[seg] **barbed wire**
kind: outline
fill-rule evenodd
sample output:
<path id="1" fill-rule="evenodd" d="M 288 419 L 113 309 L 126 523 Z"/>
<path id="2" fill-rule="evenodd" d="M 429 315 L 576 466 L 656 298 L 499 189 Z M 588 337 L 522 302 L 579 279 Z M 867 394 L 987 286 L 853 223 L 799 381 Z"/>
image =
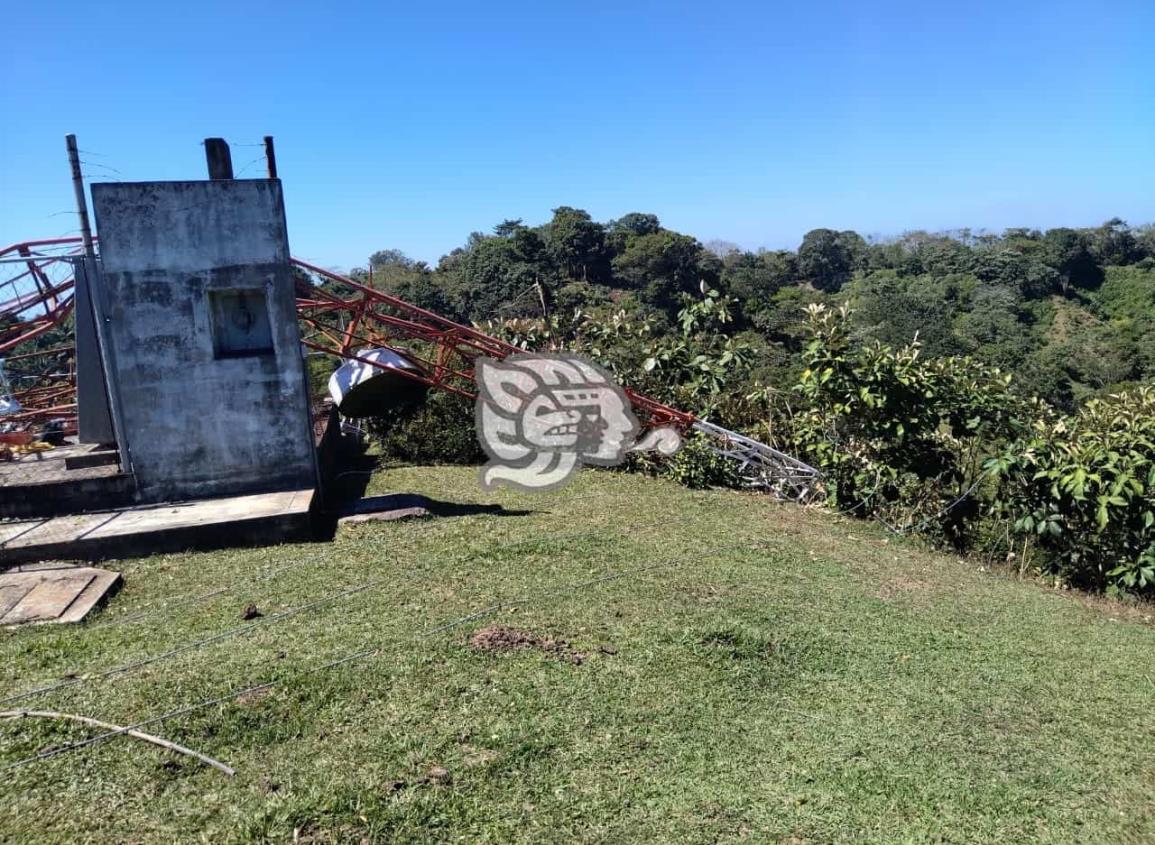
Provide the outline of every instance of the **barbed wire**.
<path id="1" fill-rule="evenodd" d="M 320 599 L 264 617 L 247 625 L 239 626 L 202 639 L 183 644 L 171 650 L 94 674 L 67 673 L 78 676 L 65 681 L 8 696 L 0 700 L 0 704 L 6 704 L 108 678 L 130 673 L 139 669 L 232 637 L 242 635 L 284 619 L 381 585 L 395 579 L 391 577 L 378 578 L 326 596 Z"/>
<path id="2" fill-rule="evenodd" d="M 263 691 L 285 682 L 289 678 L 278 678 L 252 685 L 172 710 L 151 718 L 72 743 L 43 751 L 0 767 L 0 771 L 6 771 L 86 747 L 135 730 L 238 698 L 244 695 Z M 528 606 L 535 603 L 535 596 L 530 595 L 494 603 L 469 614 L 455 618 L 419 633 L 412 639 L 420 640 L 465 624 L 512 606 Z M 620 571 L 536 595 L 536 603 L 603 583 L 658 569 L 680 566 L 680 561 L 667 561 L 663 563 Z M 373 646 L 355 651 L 321 665 L 297 672 L 292 676 L 293 680 L 353 662 L 366 659 L 380 652 L 381 646 Z"/>
<path id="3" fill-rule="evenodd" d="M 874 516 L 882 525 L 897 535 L 902 536 L 920 531 L 928 525 L 943 518 L 957 507 L 970 496 L 987 477 L 987 473 L 982 473 L 960 496 L 936 514 L 928 517 L 916 525 L 903 528 L 892 526 L 877 515 Z"/>
<path id="4" fill-rule="evenodd" d="M 237 173 L 235 178 L 239 178 L 250 168 L 255 164 L 260 162 L 265 161 L 265 156 L 262 155 L 254 159 L 247 164 Z"/>
<path id="5" fill-rule="evenodd" d="M 81 165 L 88 167 L 97 167 L 109 171 L 118 175 L 122 175 L 119 169 L 97 162 L 91 162 L 83 160 L 80 160 Z"/>
<path id="6" fill-rule="evenodd" d="M 0 699 L 0 706 L 33 697 L 75 687 L 87 683 L 125 675 L 140 669 L 233 637 L 247 634 L 254 630 L 303 612 L 396 580 L 398 572 L 380 579 L 375 579 L 321 598 L 313 602 L 277 613 L 250 624 L 240 626 L 197 640 L 189 641 L 165 652 L 95 673 L 78 670 L 65 673 L 67 680 L 15 694 Z M 278 574 L 305 564 L 301 562 L 278 570 L 252 583 L 270 580 Z M 598 533 L 598 529 L 590 529 L 557 539 L 571 539 Z M 204 594 L 202 598 L 225 593 L 244 585 L 235 585 Z M 660 523 L 640 523 L 625 527 L 630 531 L 665 524 Z M 505 547 L 505 551 L 536 542 L 528 539 Z M 459 559 L 456 563 L 465 563 L 477 557 L 476 552 Z M 399 574 L 429 573 L 411 568 Z M 149 615 L 169 608 L 161 607 L 153 611 Z"/>

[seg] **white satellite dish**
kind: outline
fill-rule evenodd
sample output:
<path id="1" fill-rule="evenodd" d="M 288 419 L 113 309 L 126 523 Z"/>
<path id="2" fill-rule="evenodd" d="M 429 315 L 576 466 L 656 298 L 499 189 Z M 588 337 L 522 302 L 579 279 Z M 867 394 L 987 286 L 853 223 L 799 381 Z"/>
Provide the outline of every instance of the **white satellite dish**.
<path id="1" fill-rule="evenodd" d="M 356 352 L 357 358 L 348 360 L 331 375 L 328 385 L 329 392 L 340 412 L 347 417 L 362 417 L 378 415 L 388 409 L 412 401 L 424 394 L 427 386 L 412 377 L 423 372 L 417 364 L 398 352 L 388 349 L 368 349 Z M 413 375 L 403 375 L 404 371 Z"/>

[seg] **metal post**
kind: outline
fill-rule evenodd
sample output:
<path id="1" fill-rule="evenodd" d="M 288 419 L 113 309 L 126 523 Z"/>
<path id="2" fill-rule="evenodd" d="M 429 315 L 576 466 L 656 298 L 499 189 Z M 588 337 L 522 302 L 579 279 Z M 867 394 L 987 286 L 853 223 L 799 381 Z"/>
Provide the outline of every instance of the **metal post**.
<path id="1" fill-rule="evenodd" d="M 71 170 L 73 184 L 85 256 L 89 258 L 95 257 L 95 253 L 80 162 L 76 136 L 69 133 L 66 137 L 66 144 Z"/>
<path id="2" fill-rule="evenodd" d="M 277 169 L 274 145 L 274 141 L 272 136 L 264 136 L 264 142 L 268 174 L 268 179 L 277 179 Z"/>

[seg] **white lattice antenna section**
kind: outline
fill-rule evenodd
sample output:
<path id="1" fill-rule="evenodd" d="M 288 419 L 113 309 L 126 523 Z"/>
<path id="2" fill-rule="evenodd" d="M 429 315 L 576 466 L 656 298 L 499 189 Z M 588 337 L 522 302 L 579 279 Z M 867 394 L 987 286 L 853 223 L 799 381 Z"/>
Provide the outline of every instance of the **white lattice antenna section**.
<path id="1" fill-rule="evenodd" d="M 708 446 L 718 454 L 737 462 L 741 465 L 740 471 L 750 486 L 766 491 L 779 498 L 803 502 L 810 501 L 817 493 L 817 484 L 822 475 L 817 469 L 782 452 L 750 438 L 706 421 L 698 420 L 693 423 L 693 429 L 708 437 Z"/>

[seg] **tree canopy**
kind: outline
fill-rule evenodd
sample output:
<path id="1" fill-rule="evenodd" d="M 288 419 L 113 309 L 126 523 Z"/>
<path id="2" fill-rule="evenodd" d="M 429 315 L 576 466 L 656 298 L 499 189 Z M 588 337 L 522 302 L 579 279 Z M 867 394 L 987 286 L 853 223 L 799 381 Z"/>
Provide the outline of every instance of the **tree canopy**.
<path id="1" fill-rule="evenodd" d="M 714 288 L 733 299 L 735 319 L 729 330 L 755 332 L 765 353 L 767 378 L 788 382 L 800 370 L 803 305 L 851 303 L 855 336 L 898 346 L 917 337 L 927 355 L 965 354 L 1015 373 L 1023 387 L 1066 409 L 1115 386 L 1153 378 L 1155 364 L 1155 227 L 1131 227 L 1117 217 L 1093 228 L 1009 229 L 1000 234 L 964 230 L 950 233 L 911 232 L 889 240 L 869 241 L 854 231 L 822 228 L 807 232 L 796 250 L 748 251 L 726 241 L 703 242 L 668 228 L 653 213 L 631 212 L 601 224 L 583 209 L 561 204 L 542 225 L 506 218 L 489 233 L 475 233 L 432 268 L 391 248 L 374 253 L 369 260 L 374 285 L 457 319 L 474 322 L 541 315 L 542 307 L 598 309 L 631 303 L 660 322 L 671 323 L 688 298 Z"/>

